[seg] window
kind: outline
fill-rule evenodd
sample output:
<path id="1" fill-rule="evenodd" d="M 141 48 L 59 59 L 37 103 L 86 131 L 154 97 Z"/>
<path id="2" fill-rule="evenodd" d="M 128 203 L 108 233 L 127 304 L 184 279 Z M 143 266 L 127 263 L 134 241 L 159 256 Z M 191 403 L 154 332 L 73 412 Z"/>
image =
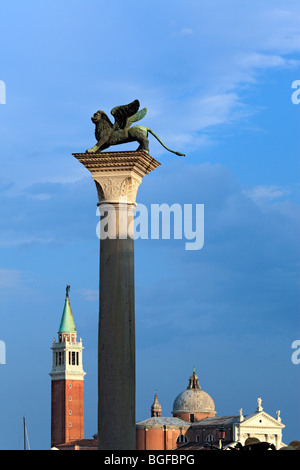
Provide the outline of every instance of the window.
<path id="1" fill-rule="evenodd" d="M 79 352 L 71 351 L 69 351 L 69 365 L 77 365 L 78 367 L 79 363 Z"/>
<path id="2" fill-rule="evenodd" d="M 56 354 L 56 365 L 64 365 L 64 352 L 59 352 L 57 353 Z"/>
<path id="3" fill-rule="evenodd" d="M 177 439 L 177 443 L 184 443 L 188 442 L 187 439 L 187 437 L 185 435 L 181 434 L 180 434 Z"/>
<path id="4" fill-rule="evenodd" d="M 72 365 L 76 365 L 76 354 L 73 350 L 72 353 Z"/>
<path id="5" fill-rule="evenodd" d="M 198 435 L 196 435 L 196 442 L 200 442 L 200 436 Z"/>
<path id="6" fill-rule="evenodd" d="M 193 423 L 195 422 L 195 415 L 194 414 L 190 414 L 190 422 Z"/>
<path id="7" fill-rule="evenodd" d="M 206 437 L 206 441 L 211 442 L 215 441 L 214 440 L 214 436 L 213 435 L 209 435 Z"/>

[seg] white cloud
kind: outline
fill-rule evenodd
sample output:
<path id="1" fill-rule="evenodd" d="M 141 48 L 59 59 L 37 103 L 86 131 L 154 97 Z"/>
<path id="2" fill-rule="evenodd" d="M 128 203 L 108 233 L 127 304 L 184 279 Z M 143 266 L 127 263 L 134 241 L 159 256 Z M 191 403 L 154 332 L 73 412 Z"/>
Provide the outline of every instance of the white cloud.
<path id="1" fill-rule="evenodd" d="M 237 94 L 232 92 L 227 92 L 229 93 L 210 95 L 206 96 L 202 98 L 195 102 L 195 111 L 198 110 L 198 119 L 194 118 L 194 124 L 196 124 L 199 129 L 203 129 L 212 126 L 222 124 L 229 121 L 234 118 L 234 110 L 241 107 L 242 105 Z"/>
<path id="2" fill-rule="evenodd" d="M 216 141 L 216 136 L 210 132 L 218 126 L 231 124 L 253 113 L 249 106 L 242 102 L 238 94 L 234 92 L 214 93 L 212 92 L 198 96 L 194 96 L 183 103 L 178 103 L 178 109 L 174 112 L 168 112 L 167 119 L 159 120 L 160 116 L 157 116 L 156 123 L 157 132 L 167 146 L 176 150 L 188 153 L 201 147 L 209 145 Z M 163 149 L 150 137 L 151 141 L 151 147 L 158 156 Z M 168 109 L 167 102 L 164 107 Z"/>
<path id="3" fill-rule="evenodd" d="M 80 293 L 86 301 L 94 302 L 95 301 L 99 300 L 99 290 L 97 289 L 82 289 L 81 288 Z"/>
<path id="4" fill-rule="evenodd" d="M 28 196 L 30 198 L 35 200 L 44 201 L 49 200 L 52 196 L 49 194 L 45 193 L 42 193 L 38 194 L 32 194 Z"/>
<path id="5" fill-rule="evenodd" d="M 22 272 L 17 270 L 7 269 L 0 268 L 0 288 L 5 288 L 3 289 L 9 288 L 20 287 L 23 281 L 23 274 Z"/>
<path id="6" fill-rule="evenodd" d="M 270 186 L 265 185 L 261 185 L 253 188 L 249 190 L 245 190 L 243 191 L 245 195 L 251 198 L 254 202 L 265 201 L 273 201 L 283 197 L 287 197 L 291 193 L 288 189 L 277 186 L 272 185 Z"/>
<path id="7" fill-rule="evenodd" d="M 296 67 L 300 62 L 296 60 L 290 59 L 285 58 L 279 55 L 265 54 L 254 52 L 249 54 L 243 55 L 239 57 L 239 64 L 244 68 L 249 68 L 253 69 L 257 68 L 262 69 L 260 68 L 281 67 Z"/>
<path id="8" fill-rule="evenodd" d="M 20 246 L 33 244 L 42 245 L 53 243 L 55 240 L 52 238 L 44 238 L 31 236 L 25 237 L 19 237 L 17 233 L 10 234 L 8 232 L 6 235 L 2 233 L 2 238 L 0 238 L 0 247 L 5 247 Z"/>
<path id="9" fill-rule="evenodd" d="M 189 36 L 195 34 L 195 31 L 191 28 L 187 28 L 185 27 L 181 29 L 177 32 L 172 33 L 172 36 Z"/>
<path id="10" fill-rule="evenodd" d="M 265 47 L 274 50 L 276 49 L 282 53 L 287 54 L 300 50 L 300 32 L 299 30 L 300 14 L 299 2 L 290 2 L 290 7 L 289 5 L 277 7 L 275 6 L 264 11 L 263 23 L 262 25 L 265 30 Z"/>

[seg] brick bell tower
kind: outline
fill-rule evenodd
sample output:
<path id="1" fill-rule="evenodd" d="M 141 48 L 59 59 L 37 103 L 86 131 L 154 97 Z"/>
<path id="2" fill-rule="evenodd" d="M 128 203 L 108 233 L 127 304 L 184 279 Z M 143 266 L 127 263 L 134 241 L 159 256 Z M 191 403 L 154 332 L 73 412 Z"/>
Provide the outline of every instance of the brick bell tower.
<path id="1" fill-rule="evenodd" d="M 84 438 L 84 373 L 82 363 L 82 350 L 83 352 L 82 340 L 77 341 L 77 333 L 70 305 L 69 296 L 70 286 L 67 286 L 65 302 L 58 335 L 58 343 L 54 338 L 52 347 L 53 353 L 53 361 L 52 370 L 49 375 L 51 376 L 51 447 L 64 443 Z"/>

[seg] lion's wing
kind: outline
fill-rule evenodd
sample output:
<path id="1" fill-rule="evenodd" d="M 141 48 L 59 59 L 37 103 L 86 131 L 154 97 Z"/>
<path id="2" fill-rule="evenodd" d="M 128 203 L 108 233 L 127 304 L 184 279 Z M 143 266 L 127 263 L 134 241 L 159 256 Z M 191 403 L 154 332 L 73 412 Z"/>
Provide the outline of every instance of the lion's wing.
<path id="1" fill-rule="evenodd" d="M 126 127 L 130 127 L 132 123 L 140 120 L 144 118 L 147 113 L 147 108 L 143 108 L 143 109 L 139 111 L 132 116 L 127 119 L 127 122 Z"/>
<path id="2" fill-rule="evenodd" d="M 130 118 L 137 114 L 139 109 L 140 104 L 138 100 L 134 100 L 134 101 L 126 105 L 117 106 L 112 109 L 111 113 L 115 119 L 115 121 L 114 126 L 115 130 L 120 129 L 124 129 L 125 127 L 129 127 L 128 124 L 127 126 L 128 118 Z"/>

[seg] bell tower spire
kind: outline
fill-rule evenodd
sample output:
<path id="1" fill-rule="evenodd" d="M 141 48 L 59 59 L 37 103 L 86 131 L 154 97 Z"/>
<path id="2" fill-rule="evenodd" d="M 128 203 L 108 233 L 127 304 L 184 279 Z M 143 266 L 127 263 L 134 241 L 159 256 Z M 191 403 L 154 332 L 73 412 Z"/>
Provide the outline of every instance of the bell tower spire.
<path id="1" fill-rule="evenodd" d="M 154 401 L 151 407 L 151 417 L 161 417 L 161 413 L 162 409 L 160 403 L 158 402 L 157 391 L 155 391 Z"/>
<path id="2" fill-rule="evenodd" d="M 66 341 L 76 342 L 77 334 L 74 321 L 70 304 L 69 295 L 70 287 L 71 286 L 67 285 L 66 290 L 66 294 L 64 307 L 62 316 L 60 326 L 58 333 L 59 337 L 59 341 L 63 341 L 68 340 Z"/>
<path id="3" fill-rule="evenodd" d="M 51 380 L 51 447 L 74 440 L 83 439 L 84 435 L 84 419 L 83 384 L 85 372 L 83 371 L 82 358 L 83 347 L 81 338 L 77 342 L 77 333 L 69 299 L 70 286 L 66 286 L 66 293 L 64 307 L 58 332 L 58 343 L 54 338 L 52 347 L 53 355 L 52 371 L 50 372 Z"/>

